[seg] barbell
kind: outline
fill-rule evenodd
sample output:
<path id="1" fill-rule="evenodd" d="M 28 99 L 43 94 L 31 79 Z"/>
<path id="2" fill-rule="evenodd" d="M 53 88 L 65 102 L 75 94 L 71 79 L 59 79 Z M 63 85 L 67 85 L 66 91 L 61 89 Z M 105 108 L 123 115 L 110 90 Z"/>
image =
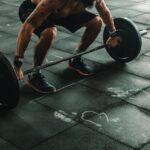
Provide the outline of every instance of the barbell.
<path id="1" fill-rule="evenodd" d="M 119 62 L 124 63 L 128 62 L 134 59 L 140 52 L 142 44 L 141 35 L 143 35 L 147 33 L 147 31 L 145 30 L 139 31 L 137 27 L 134 22 L 127 18 L 115 18 L 114 21 L 117 31 L 117 36 L 121 37 L 121 42 L 117 47 L 113 48 L 108 47 L 106 44 L 97 47 L 90 50 L 73 55 L 59 60 L 54 62 L 49 63 L 29 69 L 25 71 L 24 72 L 24 76 L 25 75 L 32 72 L 36 70 L 42 69 L 62 62 L 77 57 L 105 48 L 109 55 L 115 60 Z M 0 54 L 0 84 L 2 88 L 1 87 L 0 98 L 0 111 L 6 111 L 13 108 L 18 104 L 20 96 L 20 92 L 19 83 L 15 72 L 13 67 L 7 58 L 1 53 Z M 107 28 L 105 26 L 103 34 L 103 40 L 105 44 L 109 36 L 109 32 Z"/>

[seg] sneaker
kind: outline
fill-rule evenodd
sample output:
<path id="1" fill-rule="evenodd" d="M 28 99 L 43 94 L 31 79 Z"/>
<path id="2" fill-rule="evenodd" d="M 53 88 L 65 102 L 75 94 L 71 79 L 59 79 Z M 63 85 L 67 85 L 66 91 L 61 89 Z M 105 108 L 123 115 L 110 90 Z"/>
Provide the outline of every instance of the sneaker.
<path id="1" fill-rule="evenodd" d="M 93 71 L 92 68 L 85 64 L 82 58 L 80 57 L 78 58 L 74 58 L 76 59 L 69 60 L 68 68 L 74 70 L 80 74 L 80 75 L 87 76 L 93 75 Z"/>
<path id="2" fill-rule="evenodd" d="M 56 88 L 45 80 L 45 77 L 40 73 L 35 73 L 37 74 L 32 74 L 28 75 L 28 78 L 26 82 L 27 85 L 32 88 L 36 91 L 43 94 L 44 93 L 52 93 L 56 91 Z"/>

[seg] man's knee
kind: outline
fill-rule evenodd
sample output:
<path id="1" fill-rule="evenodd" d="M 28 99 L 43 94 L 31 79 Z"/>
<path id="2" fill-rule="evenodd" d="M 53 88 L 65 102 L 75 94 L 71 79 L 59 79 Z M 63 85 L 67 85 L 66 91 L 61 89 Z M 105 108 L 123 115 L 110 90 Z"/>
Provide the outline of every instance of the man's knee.
<path id="1" fill-rule="evenodd" d="M 102 20 L 100 16 L 97 16 L 91 20 L 91 21 L 85 26 L 91 30 L 95 31 L 100 32 L 102 25 Z"/>
<path id="2" fill-rule="evenodd" d="M 52 28 L 48 28 L 43 31 L 41 35 L 45 40 L 52 40 L 56 38 L 57 32 L 57 28 L 55 27 L 50 27 Z"/>
<path id="3" fill-rule="evenodd" d="M 100 16 L 96 16 L 95 19 L 95 24 L 100 27 L 98 28 L 101 28 L 103 22 Z"/>

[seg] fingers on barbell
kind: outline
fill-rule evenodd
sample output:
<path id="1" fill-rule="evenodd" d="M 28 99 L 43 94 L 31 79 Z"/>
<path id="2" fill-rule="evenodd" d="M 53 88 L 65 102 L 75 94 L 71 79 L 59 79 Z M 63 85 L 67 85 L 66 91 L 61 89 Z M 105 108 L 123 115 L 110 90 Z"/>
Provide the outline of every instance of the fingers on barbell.
<path id="1" fill-rule="evenodd" d="M 123 39 L 121 37 L 117 37 L 118 46 L 119 45 L 122 43 Z"/>
<path id="2" fill-rule="evenodd" d="M 23 73 L 22 69 L 20 68 L 14 68 L 16 75 L 18 80 L 22 80 L 24 76 Z"/>
<path id="3" fill-rule="evenodd" d="M 109 37 L 107 41 L 106 42 L 107 47 L 109 48 L 113 47 L 112 48 L 116 47 L 121 44 L 122 40 L 122 38 L 117 36 L 113 36 L 115 37 Z"/>

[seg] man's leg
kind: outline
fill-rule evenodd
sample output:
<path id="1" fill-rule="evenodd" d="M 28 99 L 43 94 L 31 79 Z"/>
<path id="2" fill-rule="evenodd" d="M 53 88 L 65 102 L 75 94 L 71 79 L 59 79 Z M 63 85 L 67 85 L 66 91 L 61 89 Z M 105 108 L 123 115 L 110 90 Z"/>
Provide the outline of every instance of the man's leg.
<path id="1" fill-rule="evenodd" d="M 37 42 L 34 48 L 34 63 L 33 61 L 34 66 L 40 66 L 43 62 L 48 51 L 48 50 L 52 44 L 52 43 L 54 40 L 57 34 L 57 30 L 56 27 L 51 27 L 46 29 L 41 33 L 41 34 L 38 41 Z"/>
<path id="2" fill-rule="evenodd" d="M 57 29 L 54 27 L 48 27 L 50 28 L 46 28 L 40 35 L 39 39 L 36 44 L 34 48 L 34 58 L 33 63 L 34 67 L 42 65 L 43 62 L 50 47 L 52 43 L 55 38 L 57 33 Z M 32 74 L 28 76 L 28 79 L 26 83 L 35 90 L 41 93 L 47 93 L 54 92 L 56 90 L 54 86 L 45 81 L 44 77 L 40 72 L 35 70 Z"/>
<path id="3" fill-rule="evenodd" d="M 84 33 L 81 38 L 81 40 L 77 48 L 76 52 L 78 53 L 86 50 L 93 42 L 96 38 L 100 32 L 101 31 L 102 21 L 100 17 L 98 16 L 96 16 L 96 17 L 84 24 L 81 26 L 85 26 L 86 28 Z"/>
<path id="4" fill-rule="evenodd" d="M 86 27 L 85 31 L 82 36 L 81 39 L 81 40 L 75 52 L 75 53 L 79 53 L 85 51 L 92 43 L 96 38 L 100 32 L 101 31 L 102 21 L 100 17 L 99 16 L 95 16 L 95 17 L 86 23 L 85 23 L 81 26 L 85 26 Z M 81 58 L 81 57 L 73 59 L 69 63 L 69 68 L 74 70 L 78 72 L 80 74 L 86 76 L 91 75 L 93 74 L 93 70 L 89 66 L 85 64 Z"/>

